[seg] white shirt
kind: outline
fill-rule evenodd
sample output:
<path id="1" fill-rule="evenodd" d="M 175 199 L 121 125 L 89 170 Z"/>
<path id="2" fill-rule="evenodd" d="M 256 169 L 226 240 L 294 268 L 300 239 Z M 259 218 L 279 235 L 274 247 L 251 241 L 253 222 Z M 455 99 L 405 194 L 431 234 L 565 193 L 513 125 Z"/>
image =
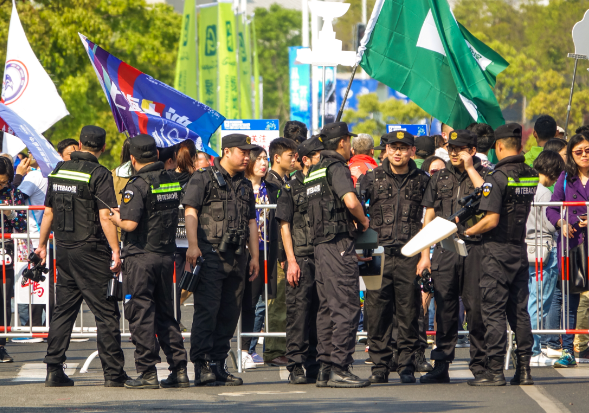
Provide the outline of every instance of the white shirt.
<path id="1" fill-rule="evenodd" d="M 48 184 L 48 180 L 42 174 L 40 170 L 34 170 L 27 174 L 18 188 L 20 191 L 28 196 L 27 205 L 44 205 Z M 31 241 L 34 247 L 38 246 L 39 241 L 38 238 L 40 234 L 40 227 L 44 211 L 29 211 L 30 222 L 28 223 L 29 233 L 31 237 L 35 237 L 37 238 Z"/>

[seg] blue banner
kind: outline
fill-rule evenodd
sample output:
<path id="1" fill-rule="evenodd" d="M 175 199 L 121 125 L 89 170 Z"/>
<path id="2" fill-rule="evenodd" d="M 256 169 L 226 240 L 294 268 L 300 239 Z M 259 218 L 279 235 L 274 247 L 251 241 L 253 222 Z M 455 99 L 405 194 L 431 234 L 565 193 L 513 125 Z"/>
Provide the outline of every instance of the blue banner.
<path id="1" fill-rule="evenodd" d="M 299 45 L 294 47 L 289 47 L 289 65 L 290 87 L 290 120 L 296 120 L 305 123 L 310 130 L 311 128 L 312 101 L 311 88 L 311 65 L 305 64 L 301 64 L 296 62 L 297 49 L 301 48 Z"/>
<path id="2" fill-rule="evenodd" d="M 386 129 L 387 133 L 400 130 L 410 133 L 415 136 L 420 136 L 427 135 L 428 128 L 426 124 L 387 124 Z"/>
<path id="3" fill-rule="evenodd" d="M 379 81 L 372 79 L 354 79 L 351 86 L 345 106 L 344 110 L 350 109 L 354 110 L 358 110 L 358 97 L 370 93 L 376 93 Z M 336 97 L 337 98 L 336 105 L 339 111 L 349 81 L 345 79 L 337 79 L 336 86 L 337 90 Z"/>
<path id="4" fill-rule="evenodd" d="M 5 105 L 0 103 L 0 129 L 8 131 L 3 124 L 7 126 L 13 131 L 10 133 L 22 140 L 37 162 L 44 177 L 48 176 L 62 159 L 50 143 L 24 120 Z"/>

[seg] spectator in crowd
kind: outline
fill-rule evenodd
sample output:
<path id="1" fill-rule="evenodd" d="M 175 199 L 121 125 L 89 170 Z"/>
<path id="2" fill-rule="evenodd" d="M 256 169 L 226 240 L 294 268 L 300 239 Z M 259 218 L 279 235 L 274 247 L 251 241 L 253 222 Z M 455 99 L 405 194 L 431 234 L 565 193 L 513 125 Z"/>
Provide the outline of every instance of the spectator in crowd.
<path id="1" fill-rule="evenodd" d="M 57 151 L 63 160 L 67 161 L 71 160 L 70 156 L 72 152 L 77 151 L 79 145 L 78 141 L 74 139 L 69 138 L 59 142 L 57 146 Z"/>
<path id="2" fill-rule="evenodd" d="M 551 201 L 558 202 L 567 201 L 576 202 L 589 200 L 589 188 L 587 184 L 589 180 L 589 136 L 578 134 L 572 137 L 567 146 L 567 160 L 564 172 L 560 176 L 555 185 Z M 585 206 L 580 207 L 567 208 L 568 221 L 561 219 L 559 207 L 547 207 L 546 215 L 553 226 L 563 231 L 563 236 L 568 238 L 569 251 L 580 245 L 583 241 L 587 221 L 579 218 L 588 212 Z M 576 367 L 573 344 L 574 336 L 565 333 L 562 337 L 562 355 L 553 367 Z M 547 329 L 559 329 L 562 300 L 562 292 L 557 284 L 547 323 Z M 568 320 L 566 324 L 568 329 L 575 329 L 580 295 L 570 293 L 566 316 Z M 553 336 L 547 340 L 547 348 L 546 353 L 548 357 L 554 357 L 558 352 L 560 345 L 557 336 Z M 557 240 L 559 255 L 562 246 L 560 236 Z"/>
<path id="3" fill-rule="evenodd" d="M 533 209 L 528 217 L 526 228 L 526 242 L 528 246 L 528 255 L 538 247 L 538 256 L 543 258 L 542 278 L 542 296 L 538 297 L 540 290 L 536 280 L 536 262 L 529 261 L 529 292 L 528 311 L 531 319 L 532 329 L 540 329 L 537 307 L 542 308 L 541 318 L 545 318 L 549 312 L 558 278 L 558 259 L 556 245 L 556 230 L 546 216 L 546 209 L 541 207 L 541 218 L 537 221 L 540 214 Z M 533 202 L 549 202 L 552 194 L 548 188 L 554 184 L 564 169 L 565 163 L 557 152 L 545 150 L 534 161 L 533 167 L 539 174 L 539 183 Z M 531 363 L 537 363 L 544 364 L 546 356 L 541 352 L 540 335 L 534 335 L 534 341 Z M 540 300 L 541 304 L 537 304 Z"/>
<path id="4" fill-rule="evenodd" d="M 588 134 L 589 132 L 589 125 L 583 125 L 576 129 L 575 134 L 579 134 L 583 133 L 584 134 Z"/>
<path id="5" fill-rule="evenodd" d="M 188 139 L 175 146 L 177 151 L 175 155 L 176 165 L 176 178 L 183 189 L 180 196 L 182 198 L 186 190 L 186 185 L 196 169 L 197 159 L 197 150 L 194 142 Z M 176 239 L 175 268 L 177 280 L 180 280 L 183 273 L 191 270 L 189 266 L 186 266 L 186 253 L 188 246 L 188 241 L 186 237 L 184 238 Z M 181 306 L 192 293 L 181 289 L 179 281 L 176 285 L 176 319 L 179 324 L 180 331 L 187 331 L 186 327 L 181 323 Z M 184 209 L 180 209 L 179 214 L 179 219 L 184 223 Z"/>
<path id="6" fill-rule="evenodd" d="M 448 141 L 441 135 L 434 135 L 436 149 L 434 154 L 438 157 L 443 159 L 445 163 L 446 162 L 449 161 L 449 156 L 447 148 L 448 148 Z"/>
<path id="7" fill-rule="evenodd" d="M 532 167 L 534 161 L 543 150 L 546 143 L 555 137 L 557 130 L 557 124 L 553 117 L 546 115 L 542 115 L 535 122 L 533 135 L 537 142 L 537 146 L 533 146 L 525 155 L 525 163 Z"/>
<path id="8" fill-rule="evenodd" d="M 565 140 L 561 139 L 553 138 L 555 139 L 551 139 L 547 142 L 546 143 L 544 147 L 544 151 L 552 151 L 558 153 L 562 158 L 565 163 L 566 163 L 567 155 L 567 143 Z"/>
<path id="9" fill-rule="evenodd" d="M 476 156 L 481 160 L 481 164 L 485 167 L 489 168 L 494 169 L 494 164 L 489 161 L 488 156 L 489 151 L 494 147 L 495 141 L 494 132 L 493 128 L 489 125 L 484 123 L 472 123 L 467 129 L 469 130 L 477 136 L 477 151 Z"/>
<path id="10" fill-rule="evenodd" d="M 306 140 L 308 135 L 308 131 L 307 127 L 303 122 L 297 121 L 287 121 L 285 125 L 284 132 L 284 137 L 288 139 L 294 140 L 297 144 L 297 145 L 301 143 Z"/>
<path id="11" fill-rule="evenodd" d="M 378 156 L 378 164 L 381 165 L 382 165 L 383 160 L 386 154 L 386 152 L 385 150 L 381 150 Z"/>
<path id="12" fill-rule="evenodd" d="M 262 148 L 251 150 L 250 157 L 250 162 L 245 172 L 246 176 L 252 183 L 257 204 L 276 204 L 279 187 L 266 181 L 269 169 L 267 152 Z M 256 322 L 257 317 L 264 317 L 264 313 L 256 314 L 256 308 L 257 304 L 264 294 L 264 277 L 261 273 L 253 282 L 246 279 L 245 288 L 242 304 L 242 332 L 261 332 L 261 324 Z M 278 230 L 274 218 L 274 210 L 264 209 L 256 209 L 256 220 L 258 228 L 260 269 L 264 268 L 264 238 L 266 238 L 266 247 L 268 254 L 268 262 L 276 262 L 276 242 L 270 242 L 276 240 L 278 236 Z M 265 362 L 256 352 L 252 337 L 243 337 L 242 342 L 242 362 L 243 368 L 250 369 Z M 264 237 L 264 220 L 266 224 L 266 234 Z M 255 323 L 259 329 L 255 329 Z"/>
<path id="13" fill-rule="evenodd" d="M 434 137 L 428 136 L 416 136 L 415 139 L 416 153 L 415 151 L 414 161 L 418 168 L 422 168 L 421 167 L 426 158 L 433 155 L 435 151 L 435 144 Z"/>
<path id="14" fill-rule="evenodd" d="M 421 167 L 421 169 L 427 172 L 432 176 L 437 171 L 445 168 L 445 161 L 441 158 L 437 156 L 433 155 L 425 159 Z"/>
<path id="15" fill-rule="evenodd" d="M 447 143 L 449 140 L 449 135 L 454 129 L 454 128 L 446 124 L 442 123 L 441 126 L 441 135 Z"/>
<path id="16" fill-rule="evenodd" d="M 0 283 L 0 325 L 7 327 L 11 325 L 11 298 L 14 294 L 14 284 L 15 280 L 14 265 L 14 254 L 15 248 L 13 240 L 5 240 L 3 247 L 6 252 L 7 259 L 5 263 L 6 291 L 3 292 L 4 284 Z M 3 154 L 0 157 L 0 201 L 2 206 L 13 205 L 25 205 L 25 197 L 13 184 L 14 171 L 12 163 L 12 156 Z M 4 233 L 23 233 L 27 231 L 26 215 L 24 211 L 2 211 L 2 218 L 4 221 Z M 8 354 L 5 348 L 6 338 L 0 338 L 0 363 L 12 362 L 13 358 Z M 6 302 L 4 302 L 4 292 L 6 296 Z M 6 317 L 6 326 L 4 323 L 4 317 Z"/>
<path id="17" fill-rule="evenodd" d="M 133 169 L 131 164 L 130 153 L 130 138 L 128 138 L 124 141 L 120 156 L 120 165 L 116 168 L 111 171 L 113 178 L 115 193 L 117 200 L 118 205 L 120 205 L 122 200 L 122 191 L 133 174 Z M 117 231 L 119 232 L 119 240 L 120 238 L 120 228 L 117 227 Z"/>
<path id="18" fill-rule="evenodd" d="M 176 170 L 177 166 L 176 155 L 177 145 L 168 147 L 162 148 L 158 148 L 159 157 L 158 158 L 159 161 L 164 163 L 164 170 Z"/>
<path id="19" fill-rule="evenodd" d="M 361 133 L 352 139 L 352 157 L 349 162 L 348 166 L 351 172 L 352 178 L 355 186 L 359 177 L 365 174 L 370 169 L 375 169 L 378 165 L 374 159 L 374 141 L 371 135 L 363 133 Z"/>
<path id="20" fill-rule="evenodd" d="M 198 152 L 197 154 L 197 158 L 195 166 L 196 169 L 205 168 L 211 166 L 211 164 L 210 157 L 204 152 Z"/>

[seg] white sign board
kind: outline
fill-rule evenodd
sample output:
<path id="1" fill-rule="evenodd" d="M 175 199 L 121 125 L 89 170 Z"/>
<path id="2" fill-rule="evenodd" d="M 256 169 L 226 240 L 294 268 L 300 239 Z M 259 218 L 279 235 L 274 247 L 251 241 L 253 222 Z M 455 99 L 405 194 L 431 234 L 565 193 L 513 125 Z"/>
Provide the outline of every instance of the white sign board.
<path id="1" fill-rule="evenodd" d="M 263 147 L 268 152 L 269 145 L 271 141 L 279 137 L 279 121 L 276 119 L 267 120 L 259 119 L 254 120 L 225 120 L 221 128 L 221 138 L 231 134 L 238 133 L 246 135 L 251 138 L 251 143 Z"/>

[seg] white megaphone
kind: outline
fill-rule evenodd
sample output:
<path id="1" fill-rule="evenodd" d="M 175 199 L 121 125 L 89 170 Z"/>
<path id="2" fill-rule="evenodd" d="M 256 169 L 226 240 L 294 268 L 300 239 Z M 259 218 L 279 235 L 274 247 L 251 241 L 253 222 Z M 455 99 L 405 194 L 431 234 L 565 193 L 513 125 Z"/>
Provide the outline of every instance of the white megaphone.
<path id="1" fill-rule="evenodd" d="M 406 244 L 401 250 L 402 254 L 408 257 L 413 257 L 424 250 L 428 249 L 433 245 L 441 241 L 443 248 L 457 253 L 463 256 L 467 256 L 465 246 L 462 240 L 455 239 L 451 236 L 458 231 L 456 224 L 441 217 L 436 217 Z"/>

